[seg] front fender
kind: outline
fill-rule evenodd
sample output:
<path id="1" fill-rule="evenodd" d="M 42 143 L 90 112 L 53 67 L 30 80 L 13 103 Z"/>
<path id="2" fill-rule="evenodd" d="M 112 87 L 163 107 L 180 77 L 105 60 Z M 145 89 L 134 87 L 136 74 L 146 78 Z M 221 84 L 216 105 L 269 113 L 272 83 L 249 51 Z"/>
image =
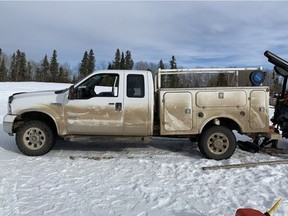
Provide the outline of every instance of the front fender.
<path id="1" fill-rule="evenodd" d="M 54 124 L 56 130 L 58 135 L 61 136 L 66 134 L 67 132 L 64 121 L 63 109 L 61 105 L 61 108 L 53 109 L 52 110 L 50 106 L 44 107 L 37 109 L 32 109 L 22 110 L 18 115 L 20 120 L 21 119 L 27 120 L 30 119 L 34 119 L 41 120 L 41 118 L 44 122 L 47 121 Z"/>

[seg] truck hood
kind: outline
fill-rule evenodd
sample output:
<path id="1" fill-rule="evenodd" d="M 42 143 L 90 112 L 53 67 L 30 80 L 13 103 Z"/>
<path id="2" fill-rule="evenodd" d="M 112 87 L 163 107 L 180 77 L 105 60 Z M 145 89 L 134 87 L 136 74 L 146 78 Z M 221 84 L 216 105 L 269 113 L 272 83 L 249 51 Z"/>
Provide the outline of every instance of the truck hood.
<path id="1" fill-rule="evenodd" d="M 68 89 L 65 89 L 61 90 L 51 90 L 41 91 L 25 92 L 19 92 L 15 93 L 9 97 L 9 102 L 11 102 L 15 99 L 23 98 L 36 97 L 40 97 L 38 96 L 44 97 L 46 96 L 57 95 L 65 92 L 69 90 Z"/>
<path id="2" fill-rule="evenodd" d="M 45 107 L 53 105 L 62 106 L 64 102 L 64 99 L 68 97 L 65 96 L 68 94 L 68 89 L 63 89 L 65 90 L 59 90 L 55 91 L 51 90 L 47 91 L 23 92 L 16 93 L 9 97 L 9 103 L 12 109 L 12 112 L 16 114 L 19 110 L 23 111 L 26 110 L 36 110 L 41 109 L 41 107 L 45 106 Z"/>
<path id="3" fill-rule="evenodd" d="M 51 95 L 55 94 L 55 91 L 51 90 L 47 91 L 49 90 L 45 91 L 41 91 L 25 92 L 19 92 L 15 93 L 11 96 L 9 97 L 12 97 L 11 100 L 25 97 L 32 97 L 41 95 L 43 96 L 47 95 Z"/>

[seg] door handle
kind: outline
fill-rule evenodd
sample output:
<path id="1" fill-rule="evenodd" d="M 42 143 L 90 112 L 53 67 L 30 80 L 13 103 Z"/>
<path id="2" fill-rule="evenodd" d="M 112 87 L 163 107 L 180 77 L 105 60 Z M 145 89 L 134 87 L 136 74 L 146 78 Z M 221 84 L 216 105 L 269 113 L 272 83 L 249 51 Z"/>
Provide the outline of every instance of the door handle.
<path id="1" fill-rule="evenodd" d="M 122 111 L 122 103 L 116 103 L 115 106 L 115 110 L 118 111 Z"/>

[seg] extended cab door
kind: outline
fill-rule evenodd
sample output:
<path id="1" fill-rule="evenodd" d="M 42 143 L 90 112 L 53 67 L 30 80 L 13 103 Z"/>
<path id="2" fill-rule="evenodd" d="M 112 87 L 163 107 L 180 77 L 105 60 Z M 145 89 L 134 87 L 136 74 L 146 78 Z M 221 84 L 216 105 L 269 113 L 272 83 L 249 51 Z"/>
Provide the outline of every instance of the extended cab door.
<path id="1" fill-rule="evenodd" d="M 122 135 L 123 133 L 123 74 L 114 72 L 103 71 L 92 75 L 86 79 L 74 88 L 74 99 L 69 99 L 64 107 L 64 113 L 68 134 L 91 135 Z"/>
<path id="2" fill-rule="evenodd" d="M 125 74 L 125 81 L 124 104 L 124 117 L 123 134 L 133 136 L 143 136 L 152 135 L 153 131 L 153 107 L 154 103 L 152 82 L 153 82 L 151 74 L 148 73 L 148 71 L 128 72 L 128 70 Z"/>

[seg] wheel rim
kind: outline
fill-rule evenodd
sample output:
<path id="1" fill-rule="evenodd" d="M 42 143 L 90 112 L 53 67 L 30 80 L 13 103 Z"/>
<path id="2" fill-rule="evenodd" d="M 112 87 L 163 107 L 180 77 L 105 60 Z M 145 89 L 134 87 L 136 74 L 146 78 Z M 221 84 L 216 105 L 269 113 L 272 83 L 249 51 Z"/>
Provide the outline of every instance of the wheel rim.
<path id="1" fill-rule="evenodd" d="M 29 129 L 25 131 L 23 138 L 24 143 L 26 147 L 32 150 L 37 150 L 41 148 L 44 144 L 46 141 L 46 136 L 42 129 L 36 128 L 29 128 Z"/>
<path id="2" fill-rule="evenodd" d="M 213 153 L 214 154 L 220 155 L 224 153 L 228 150 L 229 146 L 229 140 L 227 136 L 222 133 L 213 133 L 208 139 L 208 147 L 209 151 Z"/>

